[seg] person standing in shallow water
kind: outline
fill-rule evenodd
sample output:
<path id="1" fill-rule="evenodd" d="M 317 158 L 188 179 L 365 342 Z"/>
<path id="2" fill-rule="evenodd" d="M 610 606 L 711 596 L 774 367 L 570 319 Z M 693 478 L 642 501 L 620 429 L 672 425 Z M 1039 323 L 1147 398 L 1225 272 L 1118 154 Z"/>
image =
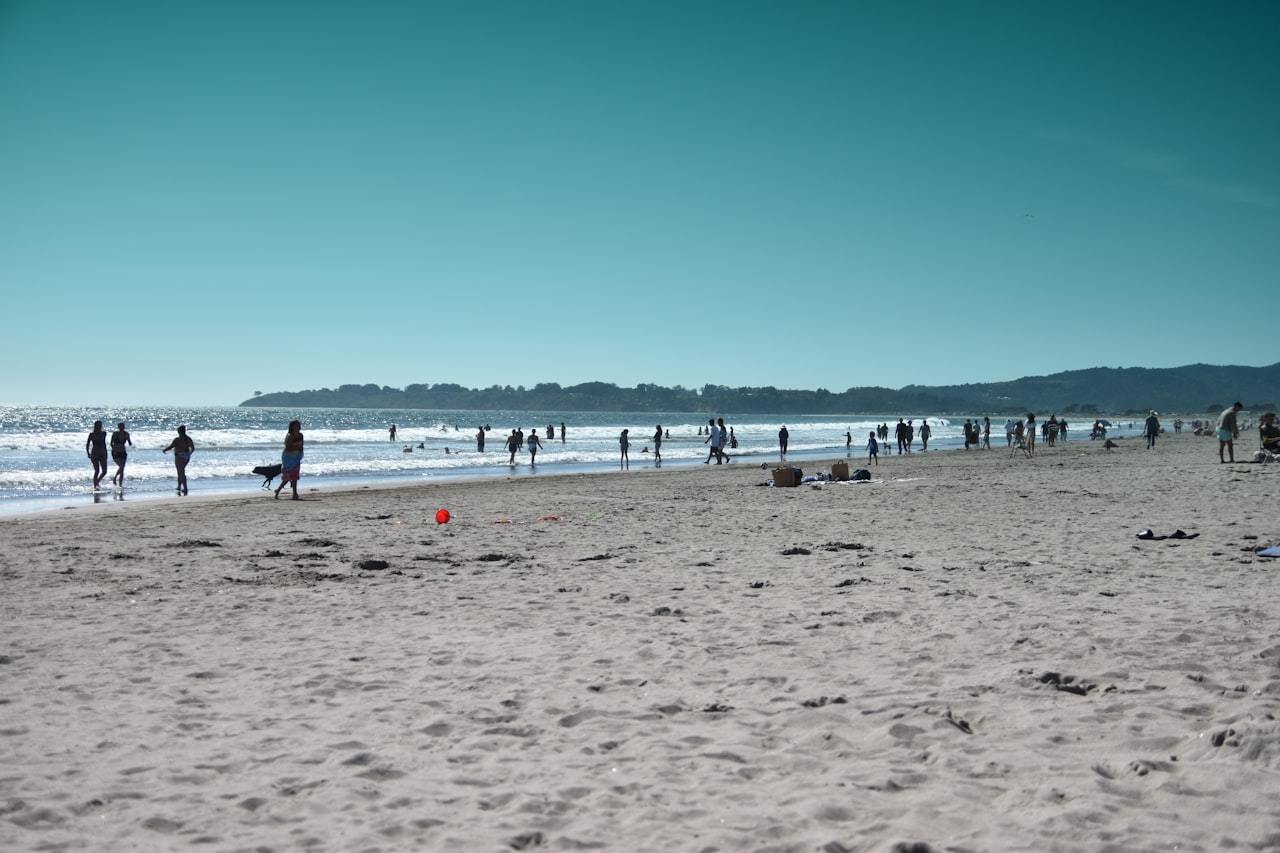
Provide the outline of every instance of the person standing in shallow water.
<path id="1" fill-rule="evenodd" d="M 126 445 L 132 446 L 130 434 L 126 431 L 124 422 L 119 422 L 117 431 L 113 432 L 110 440 L 112 460 L 117 464 L 117 471 L 112 477 L 112 483 L 123 489 L 124 470 L 127 460 L 127 454 Z"/>
<path id="2" fill-rule="evenodd" d="M 658 423 L 653 438 L 655 448 L 654 453 L 655 463 L 661 463 L 661 446 L 664 434 L 663 431 L 662 426 Z"/>
<path id="3" fill-rule="evenodd" d="M 188 494 L 188 484 L 185 472 L 195 448 L 193 440 L 187 435 L 185 425 L 179 425 L 177 429 L 177 435 L 162 452 L 166 453 L 170 450 L 174 450 L 174 457 L 177 479 L 177 493 L 184 496 Z"/>
<path id="4" fill-rule="evenodd" d="M 291 485 L 293 501 L 299 499 L 297 488 L 300 477 L 300 468 L 304 453 L 304 438 L 299 420 L 292 420 L 289 424 L 284 443 L 284 447 L 281 458 L 281 481 L 275 492 L 276 500 L 286 484 Z"/>
<path id="5" fill-rule="evenodd" d="M 786 426 L 782 425 L 778 433 L 778 439 L 780 451 L 780 460 L 785 462 L 789 438 L 789 432 Z"/>
<path id="6" fill-rule="evenodd" d="M 94 422 L 93 431 L 89 433 L 86 443 L 86 452 L 94 468 L 93 487 L 95 491 L 99 490 L 101 481 L 108 474 L 107 449 L 107 434 L 103 428 L 101 420 Z"/>
<path id="7" fill-rule="evenodd" d="M 629 456 L 628 454 L 630 445 L 629 436 L 629 429 L 623 429 L 620 435 L 620 467 L 629 467 Z"/>

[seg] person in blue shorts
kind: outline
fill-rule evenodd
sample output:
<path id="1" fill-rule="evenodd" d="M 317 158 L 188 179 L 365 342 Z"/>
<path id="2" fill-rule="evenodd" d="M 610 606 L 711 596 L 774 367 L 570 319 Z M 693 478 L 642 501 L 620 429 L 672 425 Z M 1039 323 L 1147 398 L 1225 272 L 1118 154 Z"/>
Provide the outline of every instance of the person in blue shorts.
<path id="1" fill-rule="evenodd" d="M 1239 434 L 1237 422 L 1237 413 L 1244 408 L 1242 403 L 1237 401 L 1233 406 L 1223 411 L 1220 415 L 1217 426 L 1217 436 L 1219 440 L 1219 454 L 1220 464 L 1227 461 L 1234 462 L 1234 452 L 1233 441 Z M 1228 452 L 1229 460 L 1223 460 L 1224 448 Z"/>
<path id="2" fill-rule="evenodd" d="M 177 429 L 177 435 L 162 452 L 166 454 L 169 450 L 173 450 L 177 477 L 177 493 L 184 496 L 188 494 L 188 486 L 186 474 L 186 468 L 190 461 L 195 448 L 193 440 L 187 435 L 185 425 L 179 425 Z"/>

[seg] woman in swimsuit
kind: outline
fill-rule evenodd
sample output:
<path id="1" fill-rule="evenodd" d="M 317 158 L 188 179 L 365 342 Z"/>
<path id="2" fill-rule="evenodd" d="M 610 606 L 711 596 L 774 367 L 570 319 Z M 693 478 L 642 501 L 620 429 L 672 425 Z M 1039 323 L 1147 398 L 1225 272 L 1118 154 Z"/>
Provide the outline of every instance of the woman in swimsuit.
<path id="1" fill-rule="evenodd" d="M 281 459 L 282 468 L 280 485 L 275 491 L 275 496 L 278 500 L 280 492 L 287 483 L 292 487 L 292 500 L 299 500 L 297 489 L 300 473 L 300 467 L 304 452 L 304 438 L 299 420 L 293 420 L 289 424 Z"/>
<path id="2" fill-rule="evenodd" d="M 171 448 L 174 452 L 174 457 L 177 475 L 177 493 L 185 496 L 188 492 L 187 478 L 185 472 L 194 450 L 194 442 L 186 433 L 186 425 L 179 425 L 177 429 L 178 434 L 162 452 L 167 453 Z"/>
<path id="3" fill-rule="evenodd" d="M 100 481 L 108 473 L 107 452 L 107 434 L 103 428 L 101 421 L 95 421 L 93 431 L 89 433 L 86 445 L 86 451 L 94 468 L 93 488 L 96 493 L 100 488 Z"/>
<path id="4" fill-rule="evenodd" d="M 119 422 L 117 430 L 111 435 L 110 443 L 112 458 L 118 468 L 112 479 L 112 483 L 123 489 L 124 471 L 127 459 L 126 443 L 131 448 L 132 444 L 130 434 L 126 431 L 124 422 Z"/>

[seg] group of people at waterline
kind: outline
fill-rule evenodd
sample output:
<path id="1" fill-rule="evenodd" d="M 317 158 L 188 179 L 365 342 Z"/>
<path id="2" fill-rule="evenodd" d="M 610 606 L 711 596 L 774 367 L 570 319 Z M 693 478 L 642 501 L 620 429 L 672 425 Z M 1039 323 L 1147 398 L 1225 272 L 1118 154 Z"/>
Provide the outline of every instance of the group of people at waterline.
<path id="1" fill-rule="evenodd" d="M 93 490 L 99 492 L 110 471 L 108 457 L 117 467 L 109 482 L 123 490 L 129 450 L 135 446 L 123 420 L 114 432 L 108 434 L 99 419 L 86 439 L 86 452 L 93 466 Z M 1049 446 L 1067 438 L 1068 423 L 1054 415 L 1039 425 L 1033 412 L 1024 419 L 1005 420 L 1006 446 L 1021 446 L 1033 455 L 1038 433 Z M 299 420 L 289 422 L 281 458 L 280 484 L 274 492 L 276 499 L 287 485 L 291 488 L 293 498 L 298 499 L 298 484 L 304 452 L 304 438 Z M 739 445 L 732 427 L 721 418 L 709 418 L 707 427 L 697 430 L 709 452 L 703 464 L 725 464 L 733 460 L 727 451 Z M 183 424 L 178 426 L 173 438 L 161 453 L 173 452 L 179 496 L 189 494 L 186 470 L 197 447 Z M 1219 414 L 1213 434 L 1219 441 L 1220 462 L 1234 462 L 1234 441 L 1240 434 L 1237 415 L 1244 407 L 1239 401 Z M 920 438 L 922 451 L 927 451 L 932 431 L 926 419 L 917 430 L 912 419 L 901 418 L 893 431 L 899 455 L 912 453 L 916 437 Z M 527 437 L 521 429 L 513 429 L 505 444 L 511 465 L 516 465 L 516 453 L 527 448 L 531 465 L 536 465 L 537 452 L 545 445 L 536 428 Z M 967 419 L 963 425 L 964 449 L 990 449 L 991 418 Z M 1261 416 L 1259 449 L 1280 454 L 1280 427 L 1276 426 L 1274 412 Z M 881 446 L 891 456 L 888 422 L 869 432 L 866 448 L 868 464 L 877 464 Z M 1149 450 L 1162 430 L 1156 412 L 1152 410 L 1144 423 L 1143 433 Z M 652 436 L 652 459 L 660 464 L 662 444 L 672 436 L 659 423 Z M 620 466 L 629 467 L 630 429 L 623 429 L 619 437 Z M 777 433 L 780 458 L 785 462 L 790 434 L 784 424 Z M 1105 437 L 1107 422 L 1099 420 L 1094 422 L 1090 438 Z M 490 427 L 484 425 L 477 433 L 477 451 L 484 452 L 485 436 Z M 852 431 L 846 431 L 846 452 L 852 453 Z M 553 425 L 546 426 L 547 441 L 557 436 Z M 562 422 L 558 436 L 565 444 L 567 430 Z M 397 426 L 391 424 L 390 439 L 396 440 Z M 1195 421 L 1196 433 L 1201 434 L 1201 421 Z M 1181 433 L 1181 420 L 1174 427 Z M 651 452 L 646 444 L 641 453 Z"/>
<path id="2" fill-rule="evenodd" d="M 109 444 L 111 457 L 117 467 L 110 482 L 119 489 L 123 489 L 129 448 L 134 446 L 124 421 L 119 423 L 116 431 L 108 436 L 100 420 L 95 422 L 86 442 L 86 452 L 94 468 L 93 488 L 95 492 L 102 489 L 101 483 L 109 471 L 107 457 Z M 298 499 L 297 488 L 304 451 L 304 438 L 299 420 L 289 422 L 281 458 L 280 486 L 274 492 L 276 499 L 286 485 L 291 485 L 293 499 Z M 194 440 L 189 436 L 185 425 L 179 425 L 173 439 L 161 451 L 166 455 L 172 450 L 176 473 L 176 493 L 183 496 L 189 493 L 186 470 L 196 449 Z"/>

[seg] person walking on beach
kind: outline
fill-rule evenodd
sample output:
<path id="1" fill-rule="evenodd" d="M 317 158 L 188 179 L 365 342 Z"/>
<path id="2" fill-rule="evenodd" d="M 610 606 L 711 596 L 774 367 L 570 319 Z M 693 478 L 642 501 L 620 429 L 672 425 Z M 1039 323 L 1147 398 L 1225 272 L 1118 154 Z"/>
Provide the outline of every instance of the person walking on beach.
<path id="1" fill-rule="evenodd" d="M 93 466 L 94 471 L 93 482 L 93 491 L 99 491 L 101 481 L 108 473 L 107 453 L 107 434 L 103 428 L 101 420 L 94 422 L 93 430 L 88 435 L 86 443 L 86 452 Z"/>
<path id="2" fill-rule="evenodd" d="M 288 427 L 281 458 L 281 481 L 275 492 L 276 500 L 287 483 L 292 487 L 292 500 L 300 500 L 297 489 L 300 476 L 300 468 L 304 453 L 304 438 L 299 420 L 291 420 Z"/>
<path id="3" fill-rule="evenodd" d="M 664 435 L 662 426 L 658 423 L 653 437 L 654 445 L 654 456 L 656 464 L 661 462 L 661 446 Z"/>
<path id="4" fill-rule="evenodd" d="M 906 451 L 907 442 L 906 438 L 907 432 L 907 426 L 901 417 L 895 428 L 895 437 L 897 444 L 898 454 L 903 455 Z"/>
<path id="5" fill-rule="evenodd" d="M 118 428 L 111 436 L 110 440 L 112 459 L 117 464 L 117 471 L 112 477 L 112 483 L 122 488 L 125 468 L 127 457 L 126 445 L 132 447 L 131 436 L 126 430 L 124 422 L 118 422 Z"/>
<path id="6" fill-rule="evenodd" d="M 530 462 L 531 466 L 536 465 L 536 455 L 542 444 L 538 434 L 536 430 L 532 430 L 527 443 L 531 458 Z"/>
<path id="7" fill-rule="evenodd" d="M 720 445 L 718 431 L 714 418 L 710 418 L 704 443 L 710 445 L 708 458 L 703 463 L 707 465 L 714 456 L 717 460 L 717 464 L 722 464 L 719 455 L 719 449 Z"/>
<path id="8" fill-rule="evenodd" d="M 869 439 L 867 444 L 868 460 L 868 464 L 872 464 L 873 460 L 878 467 L 878 448 L 877 435 L 876 431 L 869 432 Z"/>
<path id="9" fill-rule="evenodd" d="M 1158 419 L 1158 413 L 1154 410 L 1150 410 L 1149 414 L 1144 423 L 1144 431 L 1147 441 L 1146 449 L 1153 449 L 1160 430 L 1160 425 Z"/>
<path id="10" fill-rule="evenodd" d="M 1024 430 L 1024 437 L 1028 455 L 1034 455 L 1036 437 L 1036 421 L 1034 413 L 1028 413 L 1026 423 Z"/>
<path id="11" fill-rule="evenodd" d="M 846 454 L 847 456 L 851 454 L 852 438 L 851 429 L 847 427 L 846 436 Z"/>
<path id="12" fill-rule="evenodd" d="M 1237 401 L 1233 406 L 1223 411 L 1219 417 L 1217 427 L 1217 436 L 1219 440 L 1219 455 L 1220 463 L 1227 461 L 1234 462 L 1234 438 L 1239 436 L 1237 421 L 1237 413 L 1244 408 L 1242 403 Z M 1225 448 L 1229 456 L 1228 460 L 1223 460 L 1223 452 Z"/>
<path id="13" fill-rule="evenodd" d="M 623 429 L 620 435 L 620 467 L 625 467 L 629 468 L 629 449 L 630 445 L 629 436 L 629 429 Z"/>
<path id="14" fill-rule="evenodd" d="M 926 419 L 924 419 L 919 430 L 919 435 L 922 442 L 922 452 L 927 452 L 928 442 L 931 435 L 931 429 Z"/>
<path id="15" fill-rule="evenodd" d="M 722 460 L 727 463 L 731 461 L 731 457 L 727 454 L 726 449 L 730 443 L 731 429 L 726 427 L 723 417 L 716 419 L 719 429 L 719 439 L 720 445 L 719 450 L 719 454 Z M 736 446 L 736 441 L 733 446 Z"/>
<path id="16" fill-rule="evenodd" d="M 782 425 L 779 431 L 778 436 L 780 451 L 780 459 L 785 462 L 789 438 L 789 433 L 786 426 Z"/>
<path id="17" fill-rule="evenodd" d="M 177 493 L 184 496 L 188 494 L 188 486 L 186 474 L 186 469 L 195 448 L 193 440 L 187 435 L 185 425 L 178 425 L 177 430 L 177 436 L 161 452 L 166 453 L 170 450 L 174 450 L 174 457 L 177 479 Z"/>
<path id="18" fill-rule="evenodd" d="M 513 429 L 507 440 L 507 448 L 510 454 L 509 459 L 509 465 L 515 466 L 515 453 L 519 450 L 521 445 L 517 430 Z"/>

